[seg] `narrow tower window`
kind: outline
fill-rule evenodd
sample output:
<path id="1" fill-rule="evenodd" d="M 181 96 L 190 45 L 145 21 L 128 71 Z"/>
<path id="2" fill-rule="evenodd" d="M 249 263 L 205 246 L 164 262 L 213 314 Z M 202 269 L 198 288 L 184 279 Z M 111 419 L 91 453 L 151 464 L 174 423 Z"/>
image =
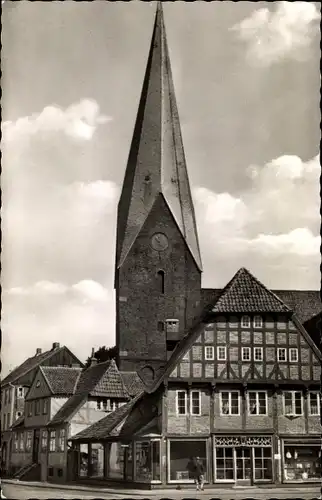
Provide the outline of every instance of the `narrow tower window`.
<path id="1" fill-rule="evenodd" d="M 164 289 L 165 275 L 164 271 L 160 270 L 157 274 L 158 286 L 159 292 L 162 294 L 164 294 Z"/>

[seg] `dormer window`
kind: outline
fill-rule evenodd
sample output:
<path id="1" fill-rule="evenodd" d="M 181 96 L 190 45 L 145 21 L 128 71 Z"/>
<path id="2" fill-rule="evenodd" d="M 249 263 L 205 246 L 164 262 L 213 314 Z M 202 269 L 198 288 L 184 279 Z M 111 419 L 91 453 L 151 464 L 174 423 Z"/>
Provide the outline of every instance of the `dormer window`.
<path id="1" fill-rule="evenodd" d="M 250 317 L 248 316 L 242 316 L 241 320 L 241 324 L 242 328 L 249 328 L 250 326 Z"/>
<path id="2" fill-rule="evenodd" d="M 263 321 L 261 316 L 257 315 L 258 316 L 254 316 L 254 323 L 253 321 L 254 328 L 262 328 L 263 324 Z"/>
<path id="3" fill-rule="evenodd" d="M 166 329 L 167 333 L 178 333 L 179 331 L 179 320 L 177 319 L 167 319 L 166 322 Z"/>

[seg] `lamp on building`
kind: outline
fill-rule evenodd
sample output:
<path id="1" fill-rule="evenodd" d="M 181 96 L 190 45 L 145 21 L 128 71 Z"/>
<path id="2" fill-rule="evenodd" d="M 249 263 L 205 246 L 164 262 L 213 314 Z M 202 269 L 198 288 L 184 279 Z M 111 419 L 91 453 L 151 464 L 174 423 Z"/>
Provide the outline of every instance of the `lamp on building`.
<path id="1" fill-rule="evenodd" d="M 291 453 L 288 451 L 286 454 L 286 458 L 291 459 L 292 457 Z"/>

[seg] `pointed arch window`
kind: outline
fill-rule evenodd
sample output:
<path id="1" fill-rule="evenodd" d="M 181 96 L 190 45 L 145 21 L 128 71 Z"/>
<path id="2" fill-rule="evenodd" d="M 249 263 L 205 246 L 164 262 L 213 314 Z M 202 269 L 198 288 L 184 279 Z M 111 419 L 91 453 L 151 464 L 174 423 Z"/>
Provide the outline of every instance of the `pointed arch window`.
<path id="1" fill-rule="evenodd" d="M 165 275 L 164 271 L 160 270 L 157 272 L 157 276 L 158 288 L 160 294 L 164 294 L 165 290 Z"/>

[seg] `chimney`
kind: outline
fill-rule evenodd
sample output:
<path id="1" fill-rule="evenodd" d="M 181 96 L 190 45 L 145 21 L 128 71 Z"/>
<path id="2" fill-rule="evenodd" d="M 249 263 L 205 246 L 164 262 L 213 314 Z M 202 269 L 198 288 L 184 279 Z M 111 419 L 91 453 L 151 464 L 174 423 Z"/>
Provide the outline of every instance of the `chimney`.
<path id="1" fill-rule="evenodd" d="M 95 351 L 95 350 L 93 347 L 92 350 L 90 361 L 90 366 L 93 366 L 97 364 L 97 360 L 94 355 Z"/>
<path id="2" fill-rule="evenodd" d="M 60 347 L 60 343 L 58 342 L 54 342 L 52 345 L 52 350 L 57 349 Z"/>
<path id="3" fill-rule="evenodd" d="M 40 355 L 42 352 L 42 348 L 37 348 L 36 351 L 36 356 Z"/>

